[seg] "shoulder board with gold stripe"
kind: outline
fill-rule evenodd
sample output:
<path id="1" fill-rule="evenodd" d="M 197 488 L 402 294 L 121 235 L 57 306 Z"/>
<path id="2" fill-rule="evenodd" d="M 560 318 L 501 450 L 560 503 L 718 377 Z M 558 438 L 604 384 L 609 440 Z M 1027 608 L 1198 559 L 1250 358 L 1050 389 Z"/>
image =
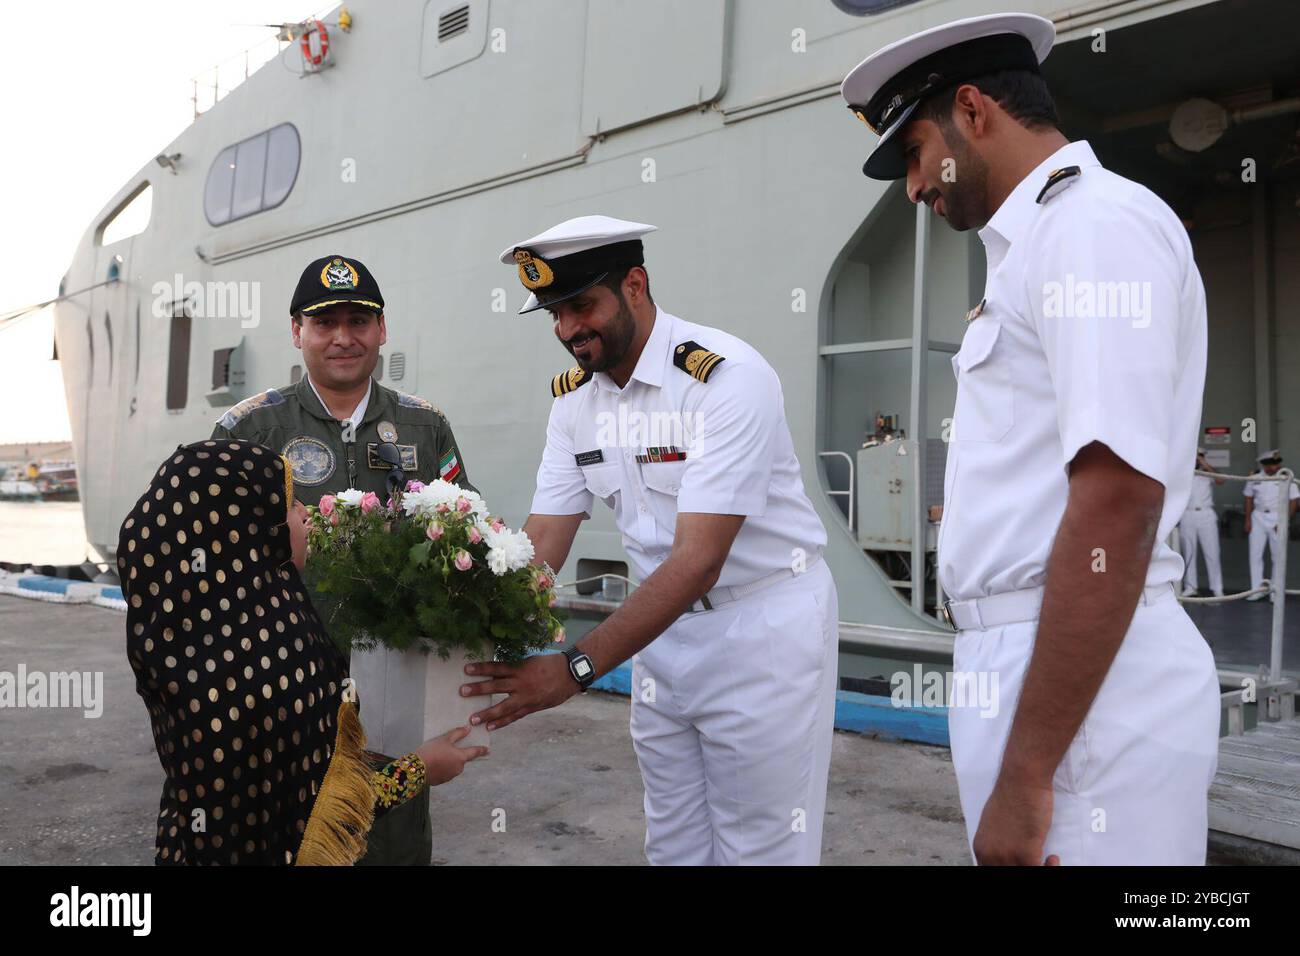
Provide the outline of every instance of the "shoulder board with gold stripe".
<path id="1" fill-rule="evenodd" d="M 590 381 L 592 376 L 578 366 L 576 366 L 553 377 L 551 388 L 553 397 L 557 398 L 574 390 Z"/>
<path id="2" fill-rule="evenodd" d="M 673 361 L 676 366 L 701 382 L 707 382 L 709 377 L 719 364 L 726 359 L 722 356 L 704 348 L 694 341 L 687 341 L 675 347 Z"/>
<path id="3" fill-rule="evenodd" d="M 1077 166 L 1070 166 L 1052 170 L 1045 184 L 1035 199 L 1037 204 L 1043 204 L 1077 181 L 1077 177 L 1081 177 L 1081 168 Z"/>

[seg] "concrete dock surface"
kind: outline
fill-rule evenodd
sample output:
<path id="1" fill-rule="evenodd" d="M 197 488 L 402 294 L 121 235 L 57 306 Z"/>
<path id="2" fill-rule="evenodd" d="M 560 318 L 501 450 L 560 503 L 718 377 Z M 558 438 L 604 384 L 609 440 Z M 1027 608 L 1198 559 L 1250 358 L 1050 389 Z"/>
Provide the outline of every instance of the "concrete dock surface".
<path id="1" fill-rule="evenodd" d="M 125 654 L 125 614 L 93 606 L 53 604 L 0 595 L 0 670 L 103 672 L 102 716 L 88 719 L 79 709 L 0 709 L 0 864 L 149 865 L 153 860 L 154 823 L 163 779 L 143 702 L 139 699 Z M 492 755 L 469 765 L 461 778 L 432 790 L 433 863 L 448 865 L 644 865 L 642 787 L 628 731 L 628 698 L 592 692 L 551 711 L 530 716 L 493 735 Z M 839 731 L 835 732 L 823 845 L 823 864 L 965 864 L 969 861 L 950 757 L 946 748 L 891 742 Z M 505 832 L 493 832 L 493 821 L 504 813 Z"/>

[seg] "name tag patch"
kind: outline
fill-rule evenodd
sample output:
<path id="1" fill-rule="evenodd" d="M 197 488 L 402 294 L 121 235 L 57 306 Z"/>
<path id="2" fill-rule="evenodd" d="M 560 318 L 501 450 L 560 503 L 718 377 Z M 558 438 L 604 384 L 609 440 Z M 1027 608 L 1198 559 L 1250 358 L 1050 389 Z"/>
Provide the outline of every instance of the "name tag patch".
<path id="1" fill-rule="evenodd" d="M 580 466 L 596 464 L 604 462 L 603 451 L 599 449 L 575 454 L 576 463 Z"/>
<path id="2" fill-rule="evenodd" d="M 401 457 L 403 471 L 418 471 L 418 460 L 417 449 L 415 445 L 402 445 L 397 446 Z M 368 466 L 372 469 L 387 471 L 390 466 L 377 455 L 377 443 L 367 443 L 367 454 Z"/>
<path id="3" fill-rule="evenodd" d="M 635 459 L 637 463 L 670 462 L 686 460 L 687 456 L 686 452 L 674 446 L 658 446 L 647 448 L 645 453 L 637 455 Z"/>

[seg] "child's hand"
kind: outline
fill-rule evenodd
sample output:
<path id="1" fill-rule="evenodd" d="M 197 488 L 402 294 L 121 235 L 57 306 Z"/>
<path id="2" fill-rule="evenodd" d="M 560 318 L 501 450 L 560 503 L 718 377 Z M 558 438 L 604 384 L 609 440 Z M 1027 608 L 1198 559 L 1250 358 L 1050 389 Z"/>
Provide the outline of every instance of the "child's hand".
<path id="1" fill-rule="evenodd" d="M 448 782 L 461 774 L 466 763 L 490 753 L 487 746 L 456 747 L 456 743 L 469 735 L 472 729 L 466 725 L 454 729 L 445 734 L 425 742 L 416 752 L 426 766 L 426 781 L 429 786 L 435 786 Z"/>

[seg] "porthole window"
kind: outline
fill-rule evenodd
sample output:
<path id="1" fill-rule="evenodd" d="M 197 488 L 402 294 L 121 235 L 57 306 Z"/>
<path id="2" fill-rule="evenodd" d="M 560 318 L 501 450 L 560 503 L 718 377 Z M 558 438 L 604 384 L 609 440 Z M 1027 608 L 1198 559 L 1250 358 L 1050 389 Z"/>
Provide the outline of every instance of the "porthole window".
<path id="1" fill-rule="evenodd" d="M 290 124 L 283 124 L 221 150 L 210 168 L 204 190 L 204 211 L 209 224 L 216 226 L 276 207 L 287 198 L 295 182 L 300 160 L 300 141 L 296 129 Z"/>
<path id="2" fill-rule="evenodd" d="M 916 0 L 832 0 L 835 6 L 846 13 L 856 16 L 864 16 L 878 14 L 897 7 L 916 2 Z"/>

